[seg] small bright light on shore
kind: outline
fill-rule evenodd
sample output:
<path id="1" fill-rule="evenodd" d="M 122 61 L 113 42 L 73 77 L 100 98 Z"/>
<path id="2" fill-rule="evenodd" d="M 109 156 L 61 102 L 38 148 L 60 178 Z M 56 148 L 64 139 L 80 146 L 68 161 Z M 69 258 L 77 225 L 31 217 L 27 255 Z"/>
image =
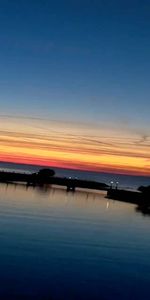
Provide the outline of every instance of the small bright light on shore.
<path id="1" fill-rule="evenodd" d="M 115 182 L 111 181 L 110 182 L 110 187 L 112 190 L 113 187 L 113 183 Z"/>

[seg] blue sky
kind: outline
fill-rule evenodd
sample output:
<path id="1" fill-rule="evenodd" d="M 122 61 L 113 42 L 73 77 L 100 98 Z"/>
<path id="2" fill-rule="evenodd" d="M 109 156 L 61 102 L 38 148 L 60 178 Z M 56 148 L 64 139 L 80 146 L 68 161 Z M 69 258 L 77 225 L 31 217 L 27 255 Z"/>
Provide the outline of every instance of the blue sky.
<path id="1" fill-rule="evenodd" d="M 87 0 L 73 1 L 46 1 L 20 0 L 16 1 L 0 0 L 0 100 L 1 114 L 33 116 L 58 120 L 67 120 L 97 123 L 102 122 L 116 124 L 125 124 L 142 130 L 147 133 L 150 126 L 149 116 L 150 108 L 150 89 L 149 85 L 150 71 L 150 1 L 91 1 Z"/>

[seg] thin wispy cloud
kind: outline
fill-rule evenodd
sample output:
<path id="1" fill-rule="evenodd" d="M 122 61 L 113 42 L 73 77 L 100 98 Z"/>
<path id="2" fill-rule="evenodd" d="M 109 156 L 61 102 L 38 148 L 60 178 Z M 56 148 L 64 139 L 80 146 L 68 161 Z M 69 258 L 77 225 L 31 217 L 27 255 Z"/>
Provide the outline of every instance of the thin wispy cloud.
<path id="1" fill-rule="evenodd" d="M 106 127 L 90 126 L 89 122 L 86 124 L 72 122 L 68 122 L 53 120 L 44 120 L 41 118 L 24 117 L 3 115 L 0 119 L 0 155 L 2 160 L 14 160 L 30 162 L 40 164 L 43 162 L 46 164 L 56 164 L 56 166 L 69 166 L 81 168 L 87 168 L 100 170 L 101 168 L 108 171 L 113 169 L 120 170 L 120 172 L 149 172 L 149 168 L 145 169 L 146 160 L 150 159 L 150 141 L 149 136 L 143 136 L 131 132 L 125 131 L 126 135 L 121 136 L 120 129 L 118 130 Z"/>

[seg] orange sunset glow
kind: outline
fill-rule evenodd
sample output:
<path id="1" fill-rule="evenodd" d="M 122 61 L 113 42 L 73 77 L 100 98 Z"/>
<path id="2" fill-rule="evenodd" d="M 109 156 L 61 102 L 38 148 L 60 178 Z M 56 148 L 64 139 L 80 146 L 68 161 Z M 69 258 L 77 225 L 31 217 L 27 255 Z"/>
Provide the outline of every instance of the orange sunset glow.
<path id="1" fill-rule="evenodd" d="M 119 129 L 109 126 L 106 128 L 101 128 L 101 125 L 97 126 L 92 124 L 78 124 L 66 122 L 61 122 L 27 118 L 13 118 L 6 117 L 1 120 L 0 127 L 1 132 L 0 143 L 0 160 L 9 162 L 30 164 L 57 167 L 106 172 L 112 172 L 125 174 L 146 175 L 150 175 L 150 157 L 149 152 L 150 140 L 146 138 L 142 138 L 139 134 L 133 132 L 126 129 Z"/>

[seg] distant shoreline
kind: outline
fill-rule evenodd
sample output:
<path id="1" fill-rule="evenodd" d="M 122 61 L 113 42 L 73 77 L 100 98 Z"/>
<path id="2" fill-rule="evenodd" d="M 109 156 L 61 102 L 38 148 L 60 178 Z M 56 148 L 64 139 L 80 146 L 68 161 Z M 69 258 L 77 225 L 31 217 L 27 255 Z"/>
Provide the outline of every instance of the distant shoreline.
<path id="1" fill-rule="evenodd" d="M 4 161 L 0 161 L 0 166 L 1 164 L 6 166 L 7 165 L 8 169 L 10 166 L 10 168 L 14 166 L 19 166 L 19 167 L 23 166 L 28 167 L 32 167 L 37 169 L 46 168 L 51 168 L 55 170 L 64 170 L 84 173 L 90 173 L 88 172 L 95 174 L 95 173 L 100 174 L 106 174 L 114 176 L 125 176 L 138 177 L 136 178 L 142 177 L 148 179 L 146 178 L 150 178 L 150 175 L 130 174 L 130 173 L 128 174 L 120 172 L 112 172 L 92 170 L 86 170 L 75 168 L 59 167 L 43 165 L 34 164 L 18 163 Z M 1 166 L 0 168 L 1 170 Z"/>
<path id="2" fill-rule="evenodd" d="M 0 171 L 0 182 L 4 183 L 21 182 L 25 183 L 28 186 L 39 186 L 47 184 L 52 185 L 52 184 L 56 185 L 65 186 L 68 192 L 69 191 L 75 191 L 76 188 L 92 189 L 101 190 L 105 190 L 105 191 L 109 189 L 108 185 L 102 182 L 98 182 L 90 180 L 84 180 L 76 178 L 69 177 L 61 177 L 55 176 L 55 171 L 54 173 L 53 169 L 47 169 L 45 168 L 40 170 L 36 173 L 26 174 L 27 173 L 12 172 Z"/>

